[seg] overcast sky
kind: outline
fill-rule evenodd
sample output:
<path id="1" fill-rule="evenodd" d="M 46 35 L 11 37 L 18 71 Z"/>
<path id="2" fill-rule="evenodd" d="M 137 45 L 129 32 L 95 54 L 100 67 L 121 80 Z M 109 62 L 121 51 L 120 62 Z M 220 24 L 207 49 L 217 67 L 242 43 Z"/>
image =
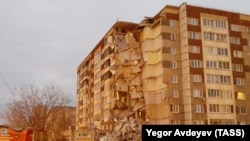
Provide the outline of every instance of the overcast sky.
<path id="1" fill-rule="evenodd" d="M 110 28 L 117 20 L 122 21 L 128 21 L 138 23 L 146 16 L 153 16 L 163 8 L 167 4 L 179 6 L 181 3 L 185 2 L 205 7 L 218 8 L 231 11 L 250 14 L 250 0 L 189 0 L 185 1 L 179 0 L 0 0 L 0 90 L 0 111 L 3 110 L 11 94 L 4 80 L 5 79 L 11 90 L 24 84 L 33 84 L 39 87 L 43 85 L 52 83 L 60 88 L 73 99 L 72 105 L 75 105 L 76 89 L 76 70 L 78 66 L 86 56 L 95 46 Z"/>

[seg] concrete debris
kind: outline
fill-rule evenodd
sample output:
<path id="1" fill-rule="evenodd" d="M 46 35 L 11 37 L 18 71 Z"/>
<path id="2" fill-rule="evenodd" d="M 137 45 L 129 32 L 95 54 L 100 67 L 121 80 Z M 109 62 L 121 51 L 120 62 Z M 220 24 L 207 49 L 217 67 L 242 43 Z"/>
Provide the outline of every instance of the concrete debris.
<path id="1" fill-rule="evenodd" d="M 125 117 L 125 121 L 123 120 L 120 121 L 118 120 L 115 127 L 114 131 L 111 133 L 107 133 L 106 136 L 106 140 L 109 141 L 141 141 L 141 137 L 140 132 L 141 134 L 140 127 L 140 126 L 138 122 L 135 118 L 131 116 L 132 117 L 126 118 Z"/>
<path id="2" fill-rule="evenodd" d="M 128 49 L 128 45 L 126 41 L 125 42 L 125 37 L 121 35 L 117 35 L 116 38 L 117 43 L 118 51 L 123 51 Z"/>

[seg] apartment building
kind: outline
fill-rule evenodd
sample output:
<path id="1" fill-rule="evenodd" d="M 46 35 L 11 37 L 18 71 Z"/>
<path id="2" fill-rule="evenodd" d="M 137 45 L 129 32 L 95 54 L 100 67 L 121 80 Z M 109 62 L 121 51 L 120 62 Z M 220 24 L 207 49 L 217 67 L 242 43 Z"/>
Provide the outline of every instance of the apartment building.
<path id="1" fill-rule="evenodd" d="M 250 15 L 217 9 L 195 6 L 184 3 L 179 6 L 167 5 L 153 17 L 146 17 L 139 23 L 123 22 L 119 21 L 115 23 L 97 45 L 93 49 L 77 68 L 77 110 L 76 127 L 77 129 L 94 127 L 103 130 L 109 130 L 111 131 L 121 129 L 115 126 L 118 120 L 136 119 L 140 124 L 144 123 L 163 124 L 250 124 L 250 118 L 249 114 L 250 104 L 249 105 L 250 95 Z"/>
<path id="2" fill-rule="evenodd" d="M 70 140 L 72 137 L 72 131 L 75 127 L 76 113 L 75 114 L 76 109 L 75 107 L 67 106 L 57 106 L 59 107 L 55 107 L 49 112 L 51 113 L 48 118 L 48 122 L 50 122 L 46 125 L 49 127 L 46 134 L 44 134 L 44 136 L 53 141 L 64 140 L 72 141 Z"/>

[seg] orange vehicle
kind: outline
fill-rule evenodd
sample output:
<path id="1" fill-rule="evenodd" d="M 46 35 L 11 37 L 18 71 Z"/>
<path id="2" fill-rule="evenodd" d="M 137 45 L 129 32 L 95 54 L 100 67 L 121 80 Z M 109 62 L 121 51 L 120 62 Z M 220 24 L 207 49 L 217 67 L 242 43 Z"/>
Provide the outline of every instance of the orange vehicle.
<path id="1" fill-rule="evenodd" d="M 29 128 L 18 130 L 5 125 L 0 125 L 0 141 L 41 141 L 42 137 L 42 132 L 41 130 L 37 130 L 30 128 Z"/>

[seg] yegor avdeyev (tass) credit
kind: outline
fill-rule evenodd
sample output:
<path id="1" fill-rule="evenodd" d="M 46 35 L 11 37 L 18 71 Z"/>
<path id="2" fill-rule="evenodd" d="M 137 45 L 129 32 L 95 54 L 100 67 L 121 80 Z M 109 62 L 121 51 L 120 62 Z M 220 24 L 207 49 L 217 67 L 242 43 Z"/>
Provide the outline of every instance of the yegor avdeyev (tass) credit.
<path id="1" fill-rule="evenodd" d="M 212 141 L 210 140 L 217 141 L 223 141 L 227 139 L 237 139 L 237 141 L 250 141 L 250 125 L 142 125 L 142 141 L 163 141 L 185 139 L 188 141 L 190 140 L 195 141 Z"/>

